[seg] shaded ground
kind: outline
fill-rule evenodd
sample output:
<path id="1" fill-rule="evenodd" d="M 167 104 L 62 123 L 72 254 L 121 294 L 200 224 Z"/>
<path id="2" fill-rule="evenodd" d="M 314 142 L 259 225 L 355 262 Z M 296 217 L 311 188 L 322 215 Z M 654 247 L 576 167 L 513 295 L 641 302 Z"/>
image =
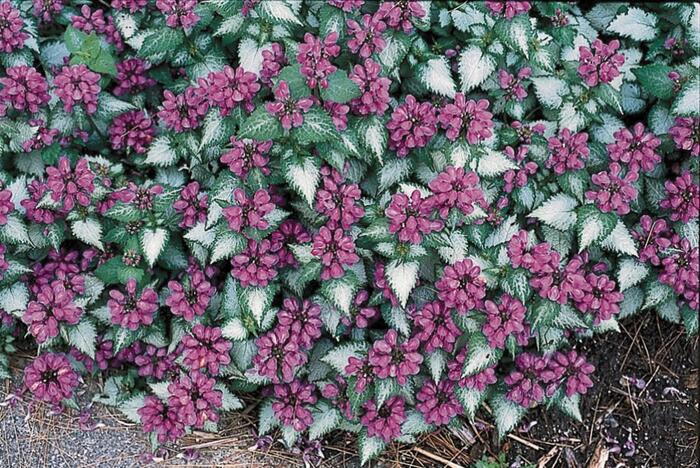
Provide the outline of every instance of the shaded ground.
<path id="1" fill-rule="evenodd" d="M 464 425 L 460 431 L 441 431 L 422 437 L 415 446 L 392 445 L 378 465 L 412 467 L 437 466 L 468 467 L 483 456 L 503 453 L 512 466 L 604 468 L 619 466 L 678 468 L 697 466 L 698 374 L 697 357 L 698 339 L 688 340 L 680 328 L 661 321 L 651 314 L 642 319 L 623 322 L 621 334 L 606 334 L 581 347 L 596 366 L 596 386 L 582 401 L 583 423 L 577 423 L 555 411 L 535 410 L 521 428 L 499 444 L 489 422 L 480 419 Z M 180 446 L 167 449 L 152 463 L 149 443 L 139 429 L 108 407 L 91 408 L 89 421 L 74 411 L 54 416 L 44 404 L 24 401 L 14 406 L 0 407 L 0 467 L 80 467 L 191 466 L 257 467 L 304 466 L 304 456 L 284 451 L 278 442 L 265 451 L 249 451 L 254 444 L 255 402 L 244 413 L 231 415 L 220 425 L 225 429 L 218 434 L 195 433 L 184 440 Z M 357 466 L 352 437 L 334 433 L 324 444 L 320 466 L 334 467 Z M 9 383 L 0 388 L 0 401 L 12 389 Z M 308 447 L 307 458 L 316 452 Z M 94 429 L 85 432 L 80 426 Z"/>

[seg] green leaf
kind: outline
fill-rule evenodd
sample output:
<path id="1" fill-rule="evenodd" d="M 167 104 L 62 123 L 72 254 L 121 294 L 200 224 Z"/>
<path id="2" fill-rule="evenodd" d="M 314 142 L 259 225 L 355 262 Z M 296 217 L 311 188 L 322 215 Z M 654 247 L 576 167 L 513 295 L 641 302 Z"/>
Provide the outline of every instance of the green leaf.
<path id="1" fill-rule="evenodd" d="M 75 53 L 81 50 L 83 42 L 85 41 L 88 36 L 87 34 L 74 28 L 73 26 L 68 26 L 64 33 L 63 38 L 65 45 L 69 52 Z"/>
<path id="2" fill-rule="evenodd" d="M 280 82 L 284 80 L 287 84 L 292 98 L 297 99 L 311 95 L 311 90 L 307 84 L 305 77 L 301 75 L 298 64 L 297 64 L 287 66 L 282 69 L 278 78 Z"/>
<path id="3" fill-rule="evenodd" d="M 302 126 L 294 130 L 293 134 L 299 143 L 304 145 L 308 144 L 319 143 L 330 141 L 334 141 L 338 137 L 338 133 L 330 116 L 324 110 L 317 108 L 313 108 L 304 115 L 304 120 Z"/>
<path id="4" fill-rule="evenodd" d="M 117 74 L 116 61 L 113 55 L 105 48 L 101 48 L 96 58 L 89 60 L 87 64 L 89 68 L 98 73 L 114 76 Z"/>
<path id="5" fill-rule="evenodd" d="M 238 138 L 248 138 L 260 140 L 269 140 L 281 137 L 283 134 L 282 126 L 277 118 L 269 114 L 265 108 L 261 107 L 254 112 L 244 121 L 239 130 L 238 134 Z"/>
<path id="6" fill-rule="evenodd" d="M 595 242 L 606 238 L 613 230 L 617 223 L 617 217 L 611 213 L 602 213 L 595 205 L 590 204 L 580 207 L 577 211 L 577 216 L 576 229 L 578 237 L 579 247 L 579 252 L 587 248 Z"/>
<path id="7" fill-rule="evenodd" d="M 366 430 L 363 430 L 358 438 L 358 445 L 361 461 L 361 465 L 363 465 L 372 459 L 377 457 L 386 447 L 386 443 L 380 438 L 367 436 Z"/>
<path id="8" fill-rule="evenodd" d="M 344 70 L 339 70 L 328 77 L 328 87 L 321 89 L 321 96 L 323 100 L 328 100 L 339 103 L 346 103 L 353 99 L 358 97 L 362 94 L 357 84 L 350 79 Z"/>
<path id="9" fill-rule="evenodd" d="M 642 87 L 646 92 L 660 99 L 670 99 L 674 94 L 673 83 L 667 74 L 673 70 L 670 66 L 663 64 L 652 64 L 633 69 L 632 71 Z"/>
<path id="10" fill-rule="evenodd" d="M 464 362 L 462 373 L 462 377 L 470 376 L 478 373 L 498 362 L 503 350 L 499 350 L 491 348 L 483 333 L 477 332 L 472 335 L 469 341 L 467 356 Z"/>
<path id="11" fill-rule="evenodd" d="M 97 334 L 95 324 L 89 319 L 84 319 L 75 326 L 71 326 L 67 328 L 68 337 L 70 344 L 74 346 L 85 354 L 94 359 L 95 355 L 95 349 Z"/>
<path id="12" fill-rule="evenodd" d="M 309 429 L 309 438 L 313 440 L 321 437 L 335 429 L 339 426 L 342 419 L 340 411 L 325 403 L 321 402 L 312 412 L 313 416 L 313 422 Z"/>

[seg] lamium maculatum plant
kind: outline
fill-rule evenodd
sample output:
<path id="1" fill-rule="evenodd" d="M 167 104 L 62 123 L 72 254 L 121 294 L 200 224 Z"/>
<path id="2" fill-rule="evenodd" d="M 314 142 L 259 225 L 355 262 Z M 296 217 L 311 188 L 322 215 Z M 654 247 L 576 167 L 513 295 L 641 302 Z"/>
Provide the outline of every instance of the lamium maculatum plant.
<path id="1" fill-rule="evenodd" d="M 627 3 L 492 1 L 109 0 L 98 2 L 55 0 L 0 0 L 0 376 L 9 377 L 8 355 L 18 348 L 37 351 L 19 384 L 36 398 L 58 406 L 76 406 L 75 393 L 89 376 L 103 375 L 104 386 L 94 400 L 117 407 L 151 434 L 154 445 L 174 442 L 193 430 L 216 431 L 223 412 L 243 408 L 246 393 L 259 398 L 259 435 L 277 431 L 290 448 L 300 438 L 319 439 L 334 429 L 356 433 L 362 463 L 378 455 L 391 441 L 411 442 L 420 434 L 474 417 L 487 403 L 501 437 L 514 428 L 529 408 L 544 404 L 580 419 L 579 402 L 597 378 L 578 343 L 597 334 L 618 331 L 620 319 L 654 313 L 697 334 L 699 301 L 698 237 L 700 140 L 700 3 Z"/>

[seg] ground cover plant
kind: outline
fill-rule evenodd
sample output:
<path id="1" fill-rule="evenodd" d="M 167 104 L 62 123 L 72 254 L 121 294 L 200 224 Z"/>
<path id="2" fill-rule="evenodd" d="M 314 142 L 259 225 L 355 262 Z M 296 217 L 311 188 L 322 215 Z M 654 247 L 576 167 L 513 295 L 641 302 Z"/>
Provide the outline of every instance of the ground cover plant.
<path id="1" fill-rule="evenodd" d="M 193 429 L 215 431 L 220 412 L 242 409 L 244 394 L 261 397 L 259 435 L 278 430 L 289 447 L 300 437 L 317 439 L 336 429 L 357 433 L 362 462 L 375 457 L 393 440 L 405 441 L 488 407 L 502 436 L 512 429 L 530 408 L 544 404 L 579 419 L 578 401 L 596 377 L 576 343 L 597 333 L 616 332 L 619 318 L 652 312 L 697 334 L 699 299 L 698 239 L 700 135 L 700 4 L 582 4 L 541 2 L 496 2 L 179 0 L 86 2 L 0 0 L 0 370 L 16 346 L 37 347 L 37 356 L 24 370 L 22 389 L 51 404 L 70 406 L 82 379 L 100 374 L 106 383 L 96 401 L 117 407 L 152 435 L 154 445 L 175 441 Z"/>

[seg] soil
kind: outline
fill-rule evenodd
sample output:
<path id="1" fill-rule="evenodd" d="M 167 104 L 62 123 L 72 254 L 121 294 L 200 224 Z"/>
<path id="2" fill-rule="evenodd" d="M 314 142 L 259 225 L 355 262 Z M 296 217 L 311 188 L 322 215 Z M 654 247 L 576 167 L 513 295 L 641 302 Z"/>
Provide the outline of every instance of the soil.
<path id="1" fill-rule="evenodd" d="M 483 457 L 503 456 L 508 463 L 492 467 L 565 467 L 569 468 L 642 467 L 680 468 L 697 466 L 698 446 L 698 338 L 688 339 L 680 326 L 671 325 L 650 314 L 622 322 L 620 334 L 605 334 L 578 346 L 596 367 L 595 378 L 596 384 L 581 401 L 582 422 L 577 422 L 554 410 L 533 410 L 519 429 L 500 442 L 487 418 L 465 423 L 460 430 L 441 430 L 421 437 L 415 445 L 393 444 L 373 466 L 410 467 L 469 467 Z M 304 466 L 304 456 L 285 451 L 278 440 L 265 450 L 249 450 L 255 443 L 253 432 L 256 421 L 255 401 L 251 402 L 245 412 L 225 416 L 218 434 L 196 433 L 187 437 L 177 446 L 170 446 L 151 458 L 148 441 L 138 427 L 127 422 L 112 409 L 97 406 L 90 409 L 89 432 L 81 429 L 80 414 L 71 410 L 59 415 L 52 415 L 49 408 L 26 397 L 15 405 L 0 405 L 0 466 L 23 467 L 127 467 L 140 466 L 255 467 Z M 338 467 L 359 467 L 354 439 L 349 434 L 333 433 L 323 444 L 323 459 L 314 459 L 311 466 Z M 0 386 L 0 401 L 17 386 L 6 383 Z M 81 398 L 81 403 L 88 405 L 90 392 L 89 388 Z"/>

